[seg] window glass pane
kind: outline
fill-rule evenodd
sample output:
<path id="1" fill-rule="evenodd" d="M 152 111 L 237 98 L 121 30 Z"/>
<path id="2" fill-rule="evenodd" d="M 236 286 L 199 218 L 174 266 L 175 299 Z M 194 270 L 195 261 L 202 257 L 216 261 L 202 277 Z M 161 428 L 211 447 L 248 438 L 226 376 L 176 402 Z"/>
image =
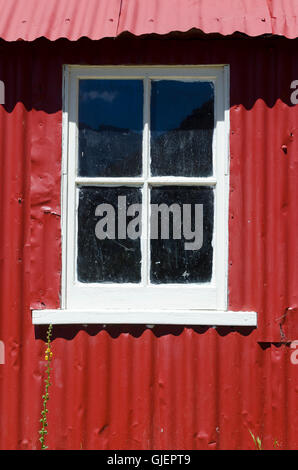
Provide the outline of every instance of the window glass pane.
<path id="1" fill-rule="evenodd" d="M 212 175 L 212 146 L 214 123 L 214 85 L 210 82 L 190 82 L 164 80 L 160 81 L 152 81 L 151 94 L 151 175 L 156 176 L 166 176 L 166 175 L 195 177 Z"/>
<path id="2" fill-rule="evenodd" d="M 91 282 L 138 283 L 141 279 L 141 260 L 140 237 L 126 236 L 126 227 L 133 234 L 138 231 L 138 227 L 129 223 L 133 220 L 137 222 L 137 211 L 129 212 L 125 219 L 126 208 L 134 204 L 141 204 L 141 188 L 123 187 L 80 187 L 79 192 L 78 223 L 78 249 L 77 266 L 78 280 L 82 282 Z"/>
<path id="3" fill-rule="evenodd" d="M 181 283 L 210 282 L 212 275 L 212 267 L 213 249 L 212 245 L 214 212 L 214 189 L 209 187 L 165 186 L 161 187 L 152 187 L 151 192 L 151 215 L 150 219 L 151 229 L 151 270 L 150 277 L 152 283 Z"/>
<path id="4" fill-rule="evenodd" d="M 139 176 L 142 172 L 142 140 L 143 118 L 143 82 L 139 80 L 79 80 L 79 147 L 78 170 L 80 176 L 103 177 Z"/>

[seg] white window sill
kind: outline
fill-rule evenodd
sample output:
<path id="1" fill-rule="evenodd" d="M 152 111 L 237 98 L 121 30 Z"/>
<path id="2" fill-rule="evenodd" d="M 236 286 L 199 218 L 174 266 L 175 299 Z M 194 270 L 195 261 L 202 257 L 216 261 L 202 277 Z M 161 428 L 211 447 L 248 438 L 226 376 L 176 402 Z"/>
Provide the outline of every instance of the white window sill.
<path id="1" fill-rule="evenodd" d="M 103 311 L 93 310 L 44 309 L 42 310 L 32 310 L 32 321 L 34 325 L 49 324 L 136 324 L 155 325 L 159 324 L 168 325 L 194 325 L 225 326 L 257 326 L 257 313 L 244 311 L 194 310 L 132 311 L 125 311 L 107 310 Z"/>

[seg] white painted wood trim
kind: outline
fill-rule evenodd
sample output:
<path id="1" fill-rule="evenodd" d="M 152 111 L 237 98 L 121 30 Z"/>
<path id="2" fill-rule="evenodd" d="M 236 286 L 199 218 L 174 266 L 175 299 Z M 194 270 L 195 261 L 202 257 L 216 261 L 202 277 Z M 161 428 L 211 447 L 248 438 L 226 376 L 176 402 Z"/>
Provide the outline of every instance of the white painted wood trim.
<path id="1" fill-rule="evenodd" d="M 107 310 L 103 311 L 81 310 L 32 310 L 32 320 L 34 325 L 49 324 L 136 324 L 155 325 L 159 324 L 174 325 L 189 325 L 230 326 L 248 326 L 257 327 L 257 313 L 244 311 L 218 311 L 212 310 L 200 311 L 196 310 L 142 311 L 123 311 Z"/>
<path id="2" fill-rule="evenodd" d="M 176 80 L 177 79 L 193 80 L 194 78 L 197 80 L 215 80 L 221 75 L 224 64 L 211 64 L 209 65 L 170 65 L 134 66 L 128 65 L 103 66 L 69 65 L 68 67 L 71 74 L 75 79 L 103 79 L 114 79 L 121 78 L 132 79 L 137 78 L 141 79 L 149 76 L 154 79 L 164 79 L 164 78 Z M 117 70 L 117 77 L 115 77 L 115 70 Z"/>
<path id="3" fill-rule="evenodd" d="M 68 151 L 68 120 L 69 98 L 69 69 L 67 65 L 63 65 L 62 90 L 62 150 L 61 173 L 61 233 L 62 255 L 61 289 L 61 308 L 66 308 L 67 268 L 66 256 L 67 250 L 67 218 L 68 214 L 67 209 L 67 205 L 68 173 L 68 157 L 67 159 Z"/>
<path id="4" fill-rule="evenodd" d="M 151 185 L 189 185 L 210 186 L 214 186 L 217 182 L 216 178 L 212 177 L 176 177 L 172 176 L 160 177 L 149 177 L 148 178 L 138 177 L 76 177 L 74 181 L 77 185 L 119 185 L 123 186 L 128 185 L 142 185 L 146 182 Z"/>
<path id="5" fill-rule="evenodd" d="M 96 315 L 96 324 L 102 314 L 92 310 L 100 302 L 102 312 L 114 313 L 118 317 L 120 308 L 124 312 L 117 323 L 146 323 L 141 320 L 139 307 L 148 306 L 155 319 L 158 314 L 162 320 L 153 322 L 151 312 L 146 309 L 146 318 L 149 318 L 148 323 L 164 323 L 173 324 L 170 319 L 170 315 L 187 315 L 178 324 L 184 324 L 191 315 L 190 323 L 199 324 L 210 324 L 212 311 L 215 316 L 212 325 L 220 313 L 220 321 L 229 324 L 227 308 L 228 224 L 228 208 L 229 186 L 228 180 L 229 116 L 229 66 L 218 65 L 198 66 L 152 66 L 148 67 L 120 66 L 111 67 L 99 66 L 64 66 L 63 151 L 63 175 L 68 173 L 68 189 L 66 178 L 63 184 L 62 225 L 63 260 L 62 293 L 61 310 L 57 310 L 60 316 L 63 311 L 68 318 L 67 323 L 72 323 L 70 316 L 73 311 L 76 319 L 78 312 L 86 317 L 86 313 L 91 312 L 91 316 Z M 177 286 L 167 302 L 170 286 L 162 286 L 164 289 L 155 289 L 157 295 L 152 295 L 151 289 L 148 285 L 148 302 L 144 303 L 144 291 L 137 286 L 124 303 L 120 299 L 124 293 L 130 294 L 131 286 L 122 286 L 114 292 L 115 286 L 83 285 L 77 282 L 75 266 L 76 252 L 76 228 L 75 217 L 77 202 L 75 188 L 82 184 L 126 184 L 144 185 L 146 179 L 146 185 L 171 184 L 193 184 L 214 186 L 216 194 L 215 203 L 215 235 L 213 279 L 209 285 L 203 286 L 199 284 L 197 289 L 187 285 Z M 213 177 L 205 178 L 159 177 L 150 177 L 147 171 L 141 178 L 80 178 L 76 176 L 76 157 L 78 94 L 78 78 L 133 78 L 143 78 L 146 90 L 150 79 L 172 79 L 213 81 L 215 85 L 215 113 L 217 125 L 215 132 L 214 164 L 215 172 Z M 196 323 L 207 311 L 208 317 L 205 323 Z M 146 137 L 143 157 L 148 150 L 148 136 Z M 147 259 L 147 270 L 145 264 L 142 272 L 148 271 L 149 261 Z M 148 100 L 148 89 L 144 95 Z M 239 325 L 238 321 L 231 323 Z M 149 110 L 144 113 L 147 117 Z M 174 298 L 174 291 L 178 299 Z M 193 320 L 195 314 L 197 321 Z M 148 244 L 148 240 L 142 241 Z M 194 296 L 189 295 L 193 291 Z M 199 306 L 202 310 L 196 310 Z M 239 314 L 233 311 L 233 315 Z M 189 303 L 185 302 L 188 297 Z M 148 154 L 146 159 L 148 164 Z"/>

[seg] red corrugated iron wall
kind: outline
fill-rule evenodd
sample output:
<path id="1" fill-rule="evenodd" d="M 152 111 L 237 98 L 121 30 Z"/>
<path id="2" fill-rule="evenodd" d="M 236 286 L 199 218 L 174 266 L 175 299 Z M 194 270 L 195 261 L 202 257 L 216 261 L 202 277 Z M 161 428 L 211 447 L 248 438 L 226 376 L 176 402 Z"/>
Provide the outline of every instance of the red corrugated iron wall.
<path id="1" fill-rule="evenodd" d="M 73 44 L 64 39 L 53 43 L 43 39 L 30 43 L 0 43 L 0 78 L 5 84 L 5 105 L 0 106 L 0 208 L 1 220 L 0 243 L 0 340 L 5 343 L 6 363 L 0 366 L 0 447 L 6 449 L 35 449 L 39 447 L 38 434 L 45 365 L 43 356 L 45 329 L 32 326 L 30 308 L 59 308 L 61 261 L 60 214 L 60 183 L 62 96 L 62 64 L 231 64 L 231 156 L 229 242 L 229 307 L 233 310 L 256 310 L 260 323 L 256 330 L 243 328 L 157 327 L 152 330 L 139 326 L 98 327 L 54 326 L 53 384 L 50 390 L 48 441 L 50 449 L 235 449 L 254 448 L 249 429 L 261 437 L 265 447 L 271 449 L 276 439 L 283 449 L 298 449 L 298 366 L 292 363 L 289 341 L 298 339 L 298 240 L 296 229 L 298 222 L 298 108 L 290 103 L 291 81 L 298 78 L 298 42 L 284 39 L 191 39 L 187 40 L 119 38 L 93 42 L 85 38 Z"/>

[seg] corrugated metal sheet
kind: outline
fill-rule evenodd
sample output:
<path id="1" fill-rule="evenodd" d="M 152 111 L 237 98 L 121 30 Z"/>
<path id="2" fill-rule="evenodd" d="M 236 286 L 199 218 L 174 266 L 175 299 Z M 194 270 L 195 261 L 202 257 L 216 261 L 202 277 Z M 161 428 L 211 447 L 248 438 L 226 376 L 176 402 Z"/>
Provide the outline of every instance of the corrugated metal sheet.
<path id="1" fill-rule="evenodd" d="M 8 41 L 22 40 L 31 41 L 42 36 L 52 40 L 64 37 L 72 40 L 76 40 L 84 36 L 95 40 L 107 37 L 114 37 L 125 31 L 138 35 L 154 33 L 159 34 L 166 34 L 172 31 L 187 31 L 194 28 L 207 33 L 219 33 L 223 35 L 230 35 L 237 31 L 252 36 L 267 34 L 281 35 L 290 38 L 298 37 L 298 5 L 296 0 L 149 0 L 30 0 L 0 0 L 0 37 Z"/>
<path id="2" fill-rule="evenodd" d="M 298 36 L 298 3 L 294 0 L 210 0 L 154 0 L 149 2 L 137 0 L 123 0 L 119 25 L 119 32 L 128 31 L 138 35 L 151 33 L 164 34 L 174 31 L 187 31 L 193 28 L 201 30 L 205 33 L 219 33 L 223 35 L 230 35 L 237 31 L 252 36 L 267 34 L 273 34 L 282 35 L 293 38 Z"/>
<path id="3" fill-rule="evenodd" d="M 266 40 L 159 40 L 134 38 L 93 42 L 85 39 L 73 44 L 68 41 L 0 44 L 0 79 L 6 84 L 6 104 L 0 107 L 1 221 L 0 244 L 0 338 L 6 345 L 6 364 L 0 366 L 0 448 L 37 449 L 44 365 L 43 357 L 44 329 L 32 327 L 30 307 L 58 307 L 59 300 L 61 263 L 60 216 L 60 183 L 62 96 L 62 63 L 113 64 L 204 64 L 229 63 L 231 67 L 231 161 L 229 275 L 229 307 L 233 310 L 257 310 L 259 318 L 259 329 L 158 327 L 150 331 L 143 326 L 100 327 L 61 326 L 54 329 L 53 383 L 49 405 L 49 447 L 60 449 L 201 449 L 254 448 L 248 429 L 261 437 L 266 448 L 272 448 L 275 438 L 282 448 L 298 449 L 298 366 L 290 362 L 291 351 L 285 341 L 297 338 L 298 239 L 295 231 L 298 223 L 298 117 L 297 108 L 290 104 L 290 82 L 298 77 L 298 42 L 284 39 Z"/>

